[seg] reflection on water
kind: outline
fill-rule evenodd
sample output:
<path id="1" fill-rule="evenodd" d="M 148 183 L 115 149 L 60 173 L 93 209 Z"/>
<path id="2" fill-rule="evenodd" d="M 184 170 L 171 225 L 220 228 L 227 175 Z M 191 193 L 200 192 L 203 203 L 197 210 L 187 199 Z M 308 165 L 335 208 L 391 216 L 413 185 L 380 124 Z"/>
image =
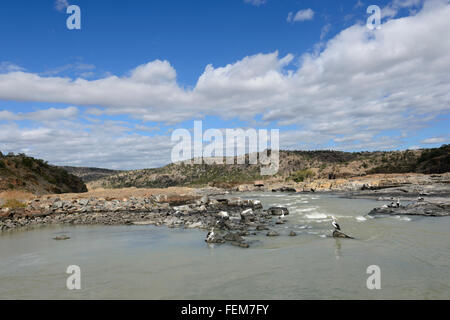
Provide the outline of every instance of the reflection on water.
<path id="1" fill-rule="evenodd" d="M 342 243 L 341 245 L 341 239 L 335 239 L 335 253 L 336 259 L 340 259 L 341 255 L 342 255 L 341 252 Z"/>
<path id="2" fill-rule="evenodd" d="M 324 194 L 294 194 L 248 193 L 244 197 L 261 199 L 265 208 L 276 205 L 288 207 L 290 212 L 286 224 L 276 226 L 279 237 L 266 237 L 264 233 L 248 238 L 252 248 L 244 249 L 226 245 L 209 245 L 204 242 L 205 231 L 161 228 L 150 226 L 105 226 L 45 227 L 27 231 L 3 232 L 0 236 L 0 299 L 7 299 L 258 299 L 450 299 L 450 233 L 450 218 L 397 217 L 371 218 L 365 214 L 382 203 L 370 200 L 350 200 Z M 68 265 L 79 265 L 82 271 L 82 291 L 70 291 L 65 288 Z M 367 290 L 367 266 L 380 265 L 382 276 L 381 290 Z M 344 233 L 354 236 L 355 240 L 332 238 L 331 215 L 335 215 Z M 56 241 L 51 238 L 67 233 L 72 239 L 65 241 Z M 288 236 L 294 230 L 297 236 Z"/>

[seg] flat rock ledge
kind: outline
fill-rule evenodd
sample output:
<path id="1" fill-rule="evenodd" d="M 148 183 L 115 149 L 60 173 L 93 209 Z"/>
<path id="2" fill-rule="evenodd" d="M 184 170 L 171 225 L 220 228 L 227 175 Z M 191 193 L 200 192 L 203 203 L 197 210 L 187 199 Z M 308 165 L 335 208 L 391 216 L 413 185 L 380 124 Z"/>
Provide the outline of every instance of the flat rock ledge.
<path id="1" fill-rule="evenodd" d="M 373 209 L 368 215 L 374 216 L 381 215 L 395 215 L 428 216 L 441 217 L 450 215 L 450 200 L 446 199 L 442 199 L 441 201 L 437 200 L 432 201 L 416 201 L 410 204 L 404 206 L 394 207 L 387 207 L 385 206 Z"/>
<path id="2" fill-rule="evenodd" d="M 255 235 L 276 225 L 280 213 L 288 214 L 287 209 L 273 207 L 268 210 L 264 210 L 259 200 L 247 200 L 239 198 L 221 199 L 211 199 L 207 196 L 193 202 L 175 206 L 169 204 L 164 197 L 154 196 L 148 198 L 134 198 L 119 200 L 111 200 L 99 198 L 81 199 L 66 201 L 62 201 L 58 198 L 44 200 L 39 198 L 29 202 L 25 208 L 15 209 L 0 209 L 0 231 L 44 225 L 145 225 L 166 226 L 172 228 L 191 228 L 209 230 L 214 227 L 218 234 L 223 234 L 214 243 L 222 243 L 227 242 L 240 247 L 247 248 L 248 244 L 243 236 Z"/>

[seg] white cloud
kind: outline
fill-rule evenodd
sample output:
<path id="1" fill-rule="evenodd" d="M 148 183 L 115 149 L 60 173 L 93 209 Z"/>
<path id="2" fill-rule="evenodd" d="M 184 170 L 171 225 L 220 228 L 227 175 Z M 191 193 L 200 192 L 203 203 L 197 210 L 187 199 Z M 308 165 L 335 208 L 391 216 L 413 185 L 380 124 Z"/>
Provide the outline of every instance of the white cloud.
<path id="1" fill-rule="evenodd" d="M 83 63 L 81 62 L 77 62 L 69 64 L 68 64 L 47 70 L 39 74 L 42 76 L 51 76 L 60 75 L 64 73 L 71 72 L 79 76 L 81 76 L 85 73 L 87 73 L 92 72 L 96 68 L 95 65 Z"/>
<path id="2" fill-rule="evenodd" d="M 329 32 L 331 29 L 332 25 L 329 23 L 325 25 L 324 25 L 321 30 L 320 40 L 323 40 Z"/>
<path id="3" fill-rule="evenodd" d="M 245 3 L 248 3 L 255 6 L 259 6 L 266 3 L 268 1 L 266 0 L 244 0 Z"/>
<path id="4" fill-rule="evenodd" d="M 52 108 L 40 110 L 32 112 L 24 113 L 15 113 L 5 110 L 0 110 L 0 121 L 19 121 L 23 120 L 40 121 L 51 121 L 61 119 L 71 119 L 75 118 L 78 114 L 78 109 L 75 107 L 66 107 L 68 108 L 58 109 Z"/>
<path id="5" fill-rule="evenodd" d="M 64 11 L 69 5 L 69 4 L 68 0 L 56 0 L 54 6 L 55 4 L 55 9 L 59 11 Z"/>
<path id="6" fill-rule="evenodd" d="M 5 153 L 10 152 L 23 152 L 35 157 L 42 158 L 56 165 L 66 165 L 104 167 L 116 169 L 132 169 L 156 167 L 162 166 L 170 161 L 170 155 L 173 144 L 168 136 L 147 136 L 127 133 L 128 128 L 114 122 L 108 122 L 86 125 L 70 121 L 66 121 L 58 123 L 49 123 L 45 126 L 41 126 L 34 128 L 22 128 L 14 124 L 0 125 L 0 150 Z"/>
<path id="7" fill-rule="evenodd" d="M 7 73 L 19 71 L 25 71 L 25 69 L 17 65 L 7 61 L 3 61 L 5 62 L 0 62 L 0 74 L 3 73 Z"/>
<path id="8" fill-rule="evenodd" d="M 422 144 L 439 144 L 448 143 L 449 140 L 443 137 L 431 137 L 433 138 L 428 138 L 421 141 Z"/>
<path id="9" fill-rule="evenodd" d="M 382 8 L 381 12 L 382 18 L 391 18 L 396 17 L 400 9 L 407 8 L 417 8 L 422 4 L 424 0 L 393 0 L 393 1 L 384 7 Z M 428 0 L 431 2 L 437 1 L 435 0 Z"/>
<path id="10" fill-rule="evenodd" d="M 295 15 L 291 12 L 288 14 L 287 21 L 290 22 L 298 22 L 302 21 L 313 20 L 314 16 L 314 12 L 312 9 L 308 8 L 308 9 L 298 11 Z"/>
<path id="11" fill-rule="evenodd" d="M 360 0 L 358 0 L 354 6 L 354 8 L 359 8 L 364 6 L 364 3 Z"/>

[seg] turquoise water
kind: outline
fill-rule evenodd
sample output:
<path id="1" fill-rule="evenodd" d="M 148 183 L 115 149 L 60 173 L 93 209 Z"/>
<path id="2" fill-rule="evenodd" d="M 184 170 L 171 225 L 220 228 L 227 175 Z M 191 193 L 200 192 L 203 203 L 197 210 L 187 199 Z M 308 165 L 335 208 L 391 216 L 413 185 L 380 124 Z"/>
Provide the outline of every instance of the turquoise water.
<path id="1" fill-rule="evenodd" d="M 209 246 L 204 242 L 205 232 L 201 230 L 189 230 L 147 226 L 49 226 L 26 231 L 13 231 L 0 233 L 0 299 L 450 299 L 450 218 L 416 217 L 396 217 L 370 218 L 364 215 L 382 202 L 344 199 L 329 194 L 301 194 L 246 193 L 238 196 L 261 199 L 265 208 L 275 205 L 287 206 L 290 211 L 287 224 L 276 227 L 280 237 L 269 238 L 264 235 L 248 238 L 252 248 L 244 249 L 226 245 Z M 77 264 L 81 269 L 81 290 L 70 291 L 66 287 L 66 267 Z M 368 265 L 378 265 L 381 270 L 381 290 L 369 290 L 365 283 L 369 276 L 366 272 Z M 344 232 L 357 238 L 353 240 L 331 238 L 331 214 L 335 215 Z M 72 238 L 66 241 L 56 241 L 51 238 L 65 233 Z M 288 237 L 290 230 L 297 232 L 297 237 Z"/>

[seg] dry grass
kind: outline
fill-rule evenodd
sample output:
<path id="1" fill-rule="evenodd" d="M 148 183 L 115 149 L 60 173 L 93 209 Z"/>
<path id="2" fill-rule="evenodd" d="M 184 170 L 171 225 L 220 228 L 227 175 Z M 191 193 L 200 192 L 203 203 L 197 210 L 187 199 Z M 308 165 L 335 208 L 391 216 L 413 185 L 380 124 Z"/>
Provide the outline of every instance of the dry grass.
<path id="1" fill-rule="evenodd" d="M 12 190 L 10 191 L 8 191 L 0 192 L 0 200 L 12 200 L 16 199 L 20 200 L 25 201 L 32 199 L 36 196 L 32 194 L 32 193 L 24 191 Z"/>
<path id="2" fill-rule="evenodd" d="M 24 208 L 26 207 L 26 204 L 23 202 L 16 199 L 8 199 L 10 200 L 6 200 L 2 207 L 7 208 L 13 209 Z"/>
<path id="3" fill-rule="evenodd" d="M 156 188 L 151 188 L 146 189 L 142 188 L 136 188 L 132 188 L 112 189 L 96 188 L 98 189 L 91 189 L 86 193 L 73 193 L 53 195 L 47 195 L 43 197 L 58 197 L 64 200 L 69 200 L 94 197 L 95 198 L 116 199 L 120 200 L 132 197 L 142 198 L 146 197 L 150 197 L 152 195 L 166 195 L 170 198 L 171 197 L 187 197 L 191 198 L 197 196 L 196 190 L 192 188 L 182 187 Z"/>

